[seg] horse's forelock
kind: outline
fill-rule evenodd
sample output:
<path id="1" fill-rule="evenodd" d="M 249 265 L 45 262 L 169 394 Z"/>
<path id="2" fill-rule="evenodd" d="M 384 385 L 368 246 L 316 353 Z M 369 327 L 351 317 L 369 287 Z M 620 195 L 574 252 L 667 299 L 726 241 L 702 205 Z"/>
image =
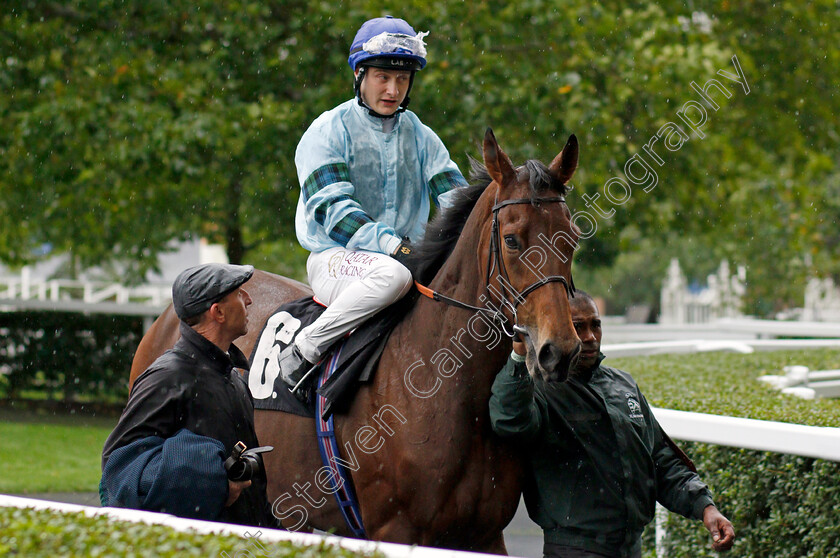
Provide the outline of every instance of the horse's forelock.
<path id="1" fill-rule="evenodd" d="M 550 191 L 562 195 L 567 194 L 570 189 L 567 185 L 562 183 L 553 175 L 545 164 L 540 161 L 531 159 L 526 161 L 524 165 L 517 168 L 517 180 L 521 183 L 525 182 L 529 184 L 532 195 L 541 194 Z M 486 187 L 492 180 L 485 166 L 474 158 L 470 157 L 470 180 L 472 184 Z"/>
<path id="2" fill-rule="evenodd" d="M 538 195 L 548 191 L 556 193 L 560 195 L 565 195 L 569 190 L 568 186 L 562 183 L 556 178 L 551 173 L 546 165 L 537 160 L 528 160 L 523 166 L 518 168 L 517 178 L 521 183 L 527 181 L 531 189 L 532 195 Z"/>
<path id="3" fill-rule="evenodd" d="M 492 180 L 486 167 L 482 162 L 471 156 L 468 155 L 470 167 L 470 183 L 475 186 L 482 185 L 485 189 L 492 181 Z"/>

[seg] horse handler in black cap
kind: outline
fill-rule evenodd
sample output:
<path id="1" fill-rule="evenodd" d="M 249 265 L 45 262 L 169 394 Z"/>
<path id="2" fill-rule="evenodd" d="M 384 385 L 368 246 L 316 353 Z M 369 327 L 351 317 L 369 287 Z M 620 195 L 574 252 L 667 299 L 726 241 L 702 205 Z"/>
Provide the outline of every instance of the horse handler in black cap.
<path id="1" fill-rule="evenodd" d="M 252 451 L 259 446 L 254 427 L 253 400 L 239 370 L 248 368 L 247 359 L 232 341 L 248 332 L 248 307 L 252 301 L 243 285 L 254 274 L 253 266 L 209 264 L 187 269 L 177 277 L 173 286 L 173 306 L 179 318 L 181 338 L 137 378 L 119 422 L 105 443 L 102 458 L 103 477 L 99 487 L 103 506 L 133 508 L 168 513 L 183 517 L 267 527 L 279 527 L 266 497 L 266 478 L 260 454 Z"/>

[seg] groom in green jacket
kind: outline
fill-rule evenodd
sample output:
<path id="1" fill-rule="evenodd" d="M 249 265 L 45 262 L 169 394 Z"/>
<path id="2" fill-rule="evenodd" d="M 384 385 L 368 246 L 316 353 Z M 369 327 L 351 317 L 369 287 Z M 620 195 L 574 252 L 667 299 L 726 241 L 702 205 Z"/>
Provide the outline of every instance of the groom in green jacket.
<path id="1" fill-rule="evenodd" d="M 562 558 L 641 557 L 641 535 L 644 528 L 653 518 L 657 500 L 670 510 L 686 517 L 701 520 L 712 536 L 712 547 L 717 551 L 730 550 L 735 538 L 733 526 L 715 507 L 710 491 L 694 471 L 691 463 L 664 433 L 636 383 L 627 372 L 600 365 L 604 357 L 600 352 L 601 322 L 597 307 L 590 295 L 578 289 L 571 301 L 572 319 L 583 346 L 579 360 L 568 381 L 561 383 L 536 382 L 529 376 L 525 362 L 526 344 L 517 342 L 507 363 L 494 380 L 489 406 L 492 427 L 499 436 L 520 441 L 527 452 L 530 470 L 524 494 L 529 516 L 544 529 L 544 556 Z"/>

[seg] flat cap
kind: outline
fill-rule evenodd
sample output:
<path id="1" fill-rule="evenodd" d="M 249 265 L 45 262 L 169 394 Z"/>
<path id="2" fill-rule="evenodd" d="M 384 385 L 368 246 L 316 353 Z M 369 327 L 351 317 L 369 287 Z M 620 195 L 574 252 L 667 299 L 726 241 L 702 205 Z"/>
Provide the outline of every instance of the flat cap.
<path id="1" fill-rule="evenodd" d="M 239 265 L 211 263 L 189 268 L 179 274 L 173 283 L 172 294 L 174 310 L 180 319 L 184 320 L 207 311 L 213 304 L 246 282 L 253 275 L 254 269 L 252 265 Z"/>

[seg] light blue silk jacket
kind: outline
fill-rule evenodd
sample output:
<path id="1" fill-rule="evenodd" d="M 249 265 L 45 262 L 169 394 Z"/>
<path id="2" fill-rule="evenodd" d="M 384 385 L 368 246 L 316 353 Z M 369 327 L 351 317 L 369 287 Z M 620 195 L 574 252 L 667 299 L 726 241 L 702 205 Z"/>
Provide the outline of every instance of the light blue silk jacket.
<path id="1" fill-rule="evenodd" d="M 454 188 L 466 185 L 466 181 L 438 136 L 410 110 L 397 115 L 392 129 L 385 131 L 386 121 L 372 116 L 353 99 L 319 116 L 304 134 L 297 147 L 295 159 L 301 191 L 296 211 L 296 235 L 301 245 L 312 253 L 338 247 L 392 254 L 404 237 L 415 243 L 422 239 L 429 215 L 431 198 L 439 207 L 448 207 Z"/>

